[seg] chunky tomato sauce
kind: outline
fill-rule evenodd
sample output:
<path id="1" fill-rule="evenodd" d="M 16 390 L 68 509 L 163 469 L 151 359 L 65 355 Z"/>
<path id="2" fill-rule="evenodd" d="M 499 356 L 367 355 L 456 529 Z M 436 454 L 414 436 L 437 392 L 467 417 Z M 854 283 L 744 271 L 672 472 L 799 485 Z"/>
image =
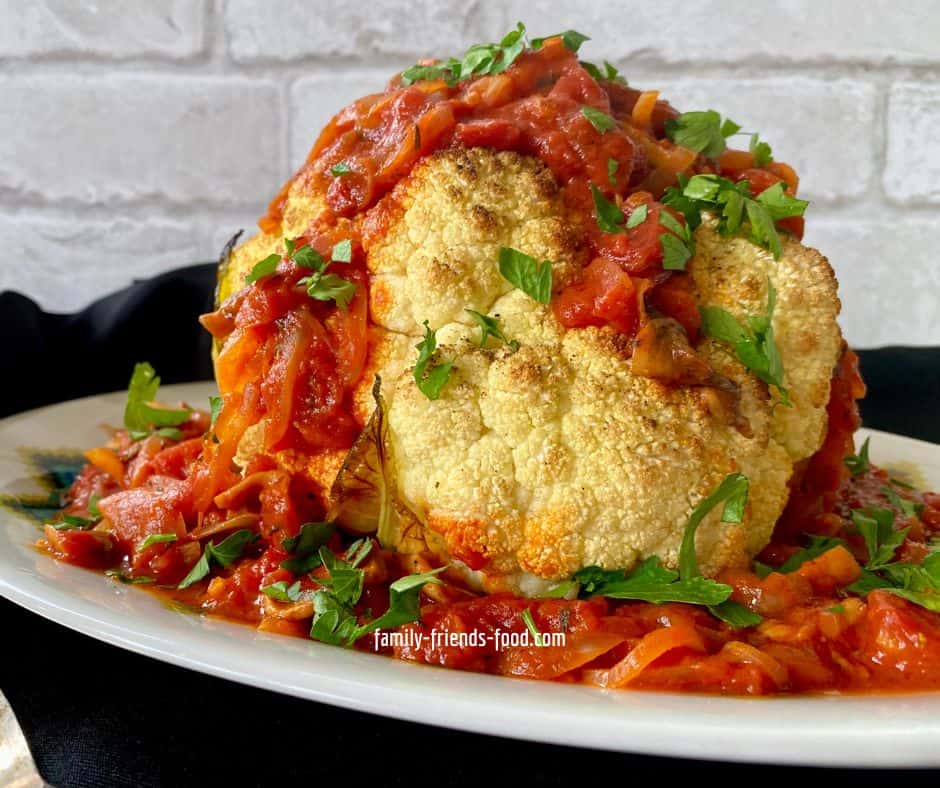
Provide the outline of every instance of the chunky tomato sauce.
<path id="1" fill-rule="evenodd" d="M 313 602 L 275 603 L 261 589 L 299 580 L 301 593 L 321 588 L 325 568 L 297 575 L 281 565 L 289 556 L 282 541 L 327 515 L 311 482 L 271 459 L 275 453 L 349 449 L 361 431 L 350 400 L 369 355 L 368 273 L 364 254 L 387 220 L 383 199 L 423 156 L 450 145 L 482 146 L 537 156 L 555 174 L 570 220 L 579 228 L 591 255 L 580 279 L 553 297 L 552 308 L 564 327 L 611 326 L 641 349 L 652 345 L 651 317 L 672 317 L 686 347 L 697 340 L 701 321 L 688 274 L 663 269 L 660 212 L 671 210 L 658 201 L 680 174 L 714 172 L 749 185 L 755 195 L 781 181 L 794 194 L 798 178 L 789 166 L 773 162 L 757 168 L 753 154 L 729 149 L 713 162 L 666 139 L 665 122 L 678 114 L 655 93 L 592 77 L 558 38 L 526 52 L 506 71 L 449 86 L 442 80 L 405 85 L 396 77 L 384 92 L 358 100 L 336 116 L 320 136 L 306 164 L 273 201 L 260 227 L 279 235 L 289 191 L 325 194 L 327 209 L 295 243 L 328 259 L 335 244 L 351 240 L 351 261 L 324 267 L 357 285 L 347 309 L 308 297 L 303 280 L 311 271 L 284 255 L 274 273 L 239 291 L 202 322 L 221 346 L 216 368 L 223 406 L 211 430 L 206 414 L 194 413 L 173 440 L 154 434 L 136 442 L 123 430 L 106 446 L 87 452 L 89 462 L 70 491 L 66 515 L 101 518 L 93 529 L 60 530 L 48 525 L 43 546 L 62 560 L 90 568 L 117 569 L 126 580 L 147 578 L 160 593 L 208 612 L 255 624 L 263 630 L 309 637 Z M 885 590 L 861 598 L 846 591 L 867 559 L 865 546 L 851 522 L 850 509 L 870 504 L 884 507 L 885 474 L 876 469 L 852 478 L 844 465 L 859 421 L 855 402 L 864 392 L 854 354 L 847 350 L 834 372 L 827 437 L 821 449 L 793 475 L 790 501 L 773 541 L 759 557 L 768 573 L 728 569 L 717 579 L 733 587 L 733 599 L 764 617 L 760 625 L 735 631 L 700 607 L 607 600 L 523 599 L 508 594 L 478 595 L 447 569 L 443 585 L 426 586 L 420 620 L 399 629 L 411 639 L 391 647 L 370 633 L 355 646 L 412 661 L 535 679 L 588 682 L 602 686 L 749 694 L 841 690 L 934 689 L 940 687 L 940 618 Z M 401 556 L 375 546 L 363 565 L 364 589 L 355 612 L 373 618 L 389 607 L 389 584 L 401 576 L 431 569 L 431 555 Z M 902 493 L 919 506 L 917 515 L 896 514 L 909 531 L 897 554 L 907 561 L 921 560 L 940 525 L 940 495 Z M 247 528 L 260 537 L 238 558 L 182 590 L 175 587 L 194 569 L 209 539 Z M 540 633 L 564 635 L 565 645 L 498 648 L 492 638 L 457 646 L 417 635 L 429 633 L 524 633 L 526 609 Z M 624 216 L 644 205 L 652 219 L 622 233 L 602 233 L 595 219 L 591 183 L 610 200 L 619 199 Z M 774 571 L 803 546 L 806 533 L 841 537 L 845 542 L 789 572 Z M 683 380 L 652 352 L 635 360 L 635 373 Z M 240 471 L 232 463 L 247 432 L 264 419 L 267 428 L 251 437 L 261 447 Z M 617 127 L 600 134 L 581 110 L 588 106 L 615 118 Z M 351 540 L 335 533 L 327 546 L 341 556 Z M 802 218 L 779 223 L 800 238 Z M 143 546 L 155 534 L 168 538 Z"/>

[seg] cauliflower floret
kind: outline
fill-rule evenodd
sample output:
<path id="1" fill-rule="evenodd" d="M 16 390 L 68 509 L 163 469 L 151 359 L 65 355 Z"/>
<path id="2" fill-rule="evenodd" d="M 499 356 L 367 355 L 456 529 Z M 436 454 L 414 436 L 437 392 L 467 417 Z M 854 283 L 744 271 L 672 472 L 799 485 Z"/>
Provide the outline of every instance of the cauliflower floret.
<path id="1" fill-rule="evenodd" d="M 722 239 L 707 221 L 697 232 L 698 252 L 690 267 L 703 303 L 718 304 L 740 317 L 765 310 L 768 277 L 778 291 L 774 325 L 795 407 L 787 409 L 720 343 L 705 338 L 696 350 L 714 369 L 740 387 L 740 411 L 750 428 L 745 430 L 715 411 L 708 387 L 671 386 L 631 372 L 629 343 L 609 328 L 563 329 L 550 310 L 499 278 L 496 260 L 500 245 L 552 262 L 556 292 L 570 280 L 579 253 L 541 164 L 517 155 L 476 149 L 441 154 L 422 163 L 395 191 L 396 212 L 384 235 L 369 248 L 369 265 L 374 275 L 372 315 L 389 329 L 411 335 L 408 343 L 397 342 L 399 374 L 384 374 L 389 434 L 401 498 L 428 529 L 429 541 L 443 553 L 482 570 L 488 588 L 531 586 L 531 578 L 559 579 L 588 564 L 627 569 L 651 554 L 676 567 L 682 532 L 692 508 L 730 472 L 743 472 L 751 481 L 750 501 L 742 524 L 721 523 L 715 511 L 699 529 L 697 548 L 702 569 L 711 575 L 727 566 L 744 564 L 765 545 L 786 502 L 793 462 L 814 452 L 823 438 L 830 377 L 841 347 L 833 275 L 824 258 L 792 241 L 779 261 L 743 239 Z M 438 401 L 428 400 L 414 384 L 412 369 L 425 318 L 438 330 L 438 360 L 453 361 L 454 370 Z M 507 335 L 521 343 L 517 352 L 502 344 L 479 348 L 479 331 L 464 312 L 465 307 L 498 317 Z M 486 215 L 485 226 L 474 225 L 472 217 Z"/>
<path id="2" fill-rule="evenodd" d="M 498 273 L 499 247 L 511 247 L 552 264 L 555 293 L 576 279 L 587 260 L 576 218 L 567 215 L 554 176 L 535 158 L 480 148 L 457 148 L 425 158 L 372 212 L 381 218 L 372 229 L 367 215 L 362 236 L 370 274 L 370 350 L 366 370 L 353 397 L 356 417 L 364 424 L 373 408 L 373 377 L 381 374 L 388 437 L 400 500 L 424 527 L 426 542 L 445 557 L 463 562 L 485 587 L 532 593 L 588 564 L 627 569 L 653 554 L 675 568 L 682 534 L 691 510 L 731 471 L 746 474 L 752 489 L 743 523 L 721 523 L 716 510 L 699 527 L 696 552 L 705 573 L 748 562 L 767 542 L 785 504 L 794 463 L 811 455 L 824 439 L 830 376 L 841 349 L 835 277 L 825 257 L 788 239 L 781 260 L 742 238 L 721 238 L 708 218 L 696 232 L 696 255 L 688 266 L 700 303 L 722 307 L 740 319 L 765 312 L 769 280 L 778 294 L 773 323 L 793 407 L 781 406 L 778 395 L 742 366 L 725 344 L 706 338 L 694 350 L 720 375 L 739 389 L 736 420 L 716 406 L 713 387 L 669 385 L 631 372 L 632 341 L 609 328 L 563 329 L 551 310 L 516 289 Z M 455 369 L 437 401 L 430 401 L 414 384 L 413 369 L 425 319 L 438 334 L 437 361 L 452 361 Z M 258 259 L 283 248 L 283 238 L 263 232 L 234 251 L 219 286 L 223 299 Z M 284 235 L 297 236 L 323 212 L 324 202 L 298 182 L 291 187 L 284 206 Z M 310 476 L 327 492 L 342 460 L 336 449 L 310 456 L 280 457 L 278 461 Z M 467 309 L 498 317 L 506 334 L 520 343 L 517 351 L 493 340 L 480 349 L 480 332 Z"/>

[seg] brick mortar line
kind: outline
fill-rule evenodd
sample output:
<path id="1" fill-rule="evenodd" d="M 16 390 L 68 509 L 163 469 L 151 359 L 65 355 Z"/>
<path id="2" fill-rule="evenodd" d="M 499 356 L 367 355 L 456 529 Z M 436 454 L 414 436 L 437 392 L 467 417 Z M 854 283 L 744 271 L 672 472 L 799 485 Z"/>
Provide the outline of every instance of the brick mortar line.
<path id="1" fill-rule="evenodd" d="M 43 203 L 19 200 L 15 202 L 0 196 L 0 217 L 24 219 L 103 222 L 125 219 L 138 222 L 154 221 L 189 222 L 196 224 L 202 221 L 219 222 L 234 218 L 247 217 L 254 221 L 263 214 L 269 201 L 267 197 L 256 202 L 208 205 L 203 203 L 173 204 L 155 200 L 119 203 L 70 204 L 65 202 Z M 868 203 L 842 206 L 811 205 L 807 217 L 808 227 L 815 221 L 849 221 L 863 223 L 867 221 L 893 221 L 907 219 L 932 219 L 940 221 L 940 206 L 923 204 L 902 207 L 891 203 L 881 204 Z"/>
<path id="2" fill-rule="evenodd" d="M 77 56 L 73 53 L 43 53 L 21 58 L 0 56 L 0 73 L 17 75 L 43 73 L 79 72 L 98 76 L 103 73 L 195 76 L 219 73 L 271 77 L 302 76 L 315 69 L 314 73 L 387 71 L 389 77 L 414 62 L 422 53 L 395 55 L 376 54 L 365 58 L 354 56 L 312 56 L 283 61 L 277 60 L 235 61 L 224 46 L 224 31 L 217 29 L 209 32 L 202 51 L 198 54 L 177 59 L 152 56 L 120 58 L 98 55 Z M 786 61 L 749 58 L 733 61 L 702 62 L 698 61 L 667 62 L 638 57 L 613 61 L 629 79 L 631 71 L 644 79 L 657 77 L 672 80 L 679 78 L 701 79 L 744 78 L 751 80 L 775 79 L 796 76 L 821 80 L 846 79 L 865 81 L 886 77 L 893 81 L 940 81 L 940 64 L 911 64 L 883 63 L 877 60 L 852 62 L 838 61 Z M 750 73 L 757 67 L 759 74 Z"/>

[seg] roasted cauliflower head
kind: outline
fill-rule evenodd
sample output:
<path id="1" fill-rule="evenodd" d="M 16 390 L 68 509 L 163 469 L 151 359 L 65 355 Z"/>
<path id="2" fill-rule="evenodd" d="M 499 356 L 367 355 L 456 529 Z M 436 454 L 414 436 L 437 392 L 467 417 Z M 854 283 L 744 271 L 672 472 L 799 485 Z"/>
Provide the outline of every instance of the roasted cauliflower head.
<path id="1" fill-rule="evenodd" d="M 697 558 L 706 575 L 746 563 L 765 546 L 787 502 L 793 469 L 818 450 L 826 433 L 830 378 L 842 351 L 835 277 L 825 257 L 787 237 L 780 259 L 746 239 L 719 235 L 714 217 L 706 217 L 695 233 L 695 257 L 686 265 L 698 307 L 719 307 L 740 321 L 766 311 L 769 298 L 775 299 L 772 321 L 789 401 L 742 364 L 729 344 L 705 337 L 673 344 L 674 321 L 653 317 L 634 339 L 606 327 L 564 328 L 550 304 L 539 303 L 500 275 L 499 249 L 510 248 L 551 264 L 555 293 L 577 280 L 588 261 L 581 224 L 586 218 L 567 208 L 554 175 L 538 159 L 511 152 L 456 146 L 423 158 L 380 203 L 381 218 L 366 216 L 362 236 L 369 275 L 370 355 L 354 396 L 358 418 L 365 424 L 374 407 L 373 382 L 379 376 L 382 427 L 368 436 L 379 441 L 401 524 L 382 537 L 402 549 L 428 548 L 488 589 L 534 593 L 588 565 L 627 570 L 654 554 L 674 568 L 690 512 L 732 471 L 749 478 L 750 494 L 742 522 L 723 523 L 716 509 L 704 520 L 697 533 Z M 343 451 L 325 451 L 313 456 L 280 458 L 316 478 L 340 520 L 364 529 L 360 511 L 353 517 L 341 506 Z M 435 400 L 416 385 L 417 346 L 430 329 L 438 343 L 428 365 L 453 365 Z M 283 245 L 282 237 L 261 235 L 239 248 L 231 265 L 243 267 Z M 675 380 L 656 374 L 656 354 L 667 353 L 709 373 Z M 316 199 L 288 199 L 286 214 L 297 227 L 316 218 Z M 503 337 L 485 337 L 471 311 L 497 319 Z M 644 342 L 656 346 L 653 355 L 637 353 Z"/>

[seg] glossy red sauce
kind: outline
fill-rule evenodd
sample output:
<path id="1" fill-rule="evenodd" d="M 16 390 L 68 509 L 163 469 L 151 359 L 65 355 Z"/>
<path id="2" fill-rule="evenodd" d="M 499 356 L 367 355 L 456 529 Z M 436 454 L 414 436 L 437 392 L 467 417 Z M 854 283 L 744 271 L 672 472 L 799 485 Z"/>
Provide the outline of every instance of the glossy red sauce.
<path id="1" fill-rule="evenodd" d="M 348 310 L 309 298 L 299 280 L 310 272 L 283 258 L 273 275 L 237 293 L 202 323 L 222 344 L 216 372 L 225 403 L 213 430 L 199 413 L 183 426 L 179 443 L 153 436 L 136 443 L 120 432 L 110 446 L 95 450 L 71 491 L 68 512 L 84 516 L 94 495 L 109 528 L 91 531 L 46 529 L 45 547 L 62 560 L 93 568 L 120 568 L 130 577 L 150 577 L 164 596 L 275 632 L 308 637 L 311 606 L 273 614 L 261 587 L 294 577 L 279 565 L 286 558 L 280 540 L 325 515 L 317 494 L 302 474 L 290 474 L 269 458 L 275 452 L 349 448 L 360 431 L 350 400 L 368 357 L 368 278 L 363 247 L 384 228 L 383 198 L 420 158 L 449 145 L 483 146 L 535 155 L 555 173 L 570 219 L 580 227 L 591 255 L 580 279 L 555 296 L 552 309 L 567 328 L 610 325 L 631 338 L 654 316 L 673 317 L 693 343 L 699 333 L 699 315 L 688 274 L 662 270 L 658 200 L 680 173 L 711 171 L 750 183 L 755 194 L 782 180 L 795 192 L 798 178 L 784 163 L 755 168 L 751 154 L 728 150 L 715 165 L 665 139 L 664 122 L 677 113 L 653 92 L 643 93 L 612 82 L 597 83 L 558 41 L 551 41 L 501 74 L 449 87 L 441 81 L 404 86 L 396 78 L 385 92 L 357 101 L 334 118 L 319 138 L 304 168 L 283 188 L 260 225 L 278 233 L 289 188 L 325 193 L 329 210 L 299 238 L 328 259 L 334 243 L 352 240 L 352 262 L 328 268 L 358 285 Z M 835 549 L 787 574 L 728 570 L 719 578 L 735 589 L 733 598 L 765 616 L 761 626 L 736 633 L 700 608 L 678 604 L 656 605 L 605 600 L 527 600 L 504 594 L 478 596 L 448 571 L 445 586 L 431 588 L 419 622 L 403 628 L 408 632 L 523 632 L 522 611 L 529 609 L 542 633 L 565 633 L 566 646 L 497 649 L 492 642 L 456 647 L 429 642 L 387 648 L 368 635 L 356 647 L 379 650 L 402 659 L 521 677 L 657 689 L 750 694 L 836 690 L 934 689 L 940 686 L 938 617 L 880 590 L 863 600 L 846 595 L 843 588 L 857 577 L 865 548 L 849 527 L 848 507 L 883 502 L 881 471 L 851 480 L 843 463 L 859 420 L 855 400 L 864 393 L 854 354 L 847 351 L 834 373 L 825 445 L 793 476 L 789 506 L 761 561 L 777 567 L 800 546 L 805 532 L 844 536 L 850 549 Z M 197 562 L 206 538 L 237 527 L 251 528 L 261 536 L 238 562 L 181 591 L 174 588 Z M 401 557 L 376 547 L 366 563 L 366 585 L 358 611 L 376 616 L 388 607 L 388 583 L 416 570 Z M 654 218 L 623 234 L 602 234 L 594 218 L 591 182 L 609 198 L 620 197 L 625 215 L 643 204 Z M 940 497 L 928 495 L 900 553 L 909 561 L 924 558 L 929 538 L 940 529 Z M 259 452 L 241 475 L 232 461 L 247 429 L 264 418 L 269 425 Z M 619 126 L 601 135 L 580 111 L 586 105 L 615 117 Z M 148 534 L 176 533 L 180 541 L 138 549 Z M 340 178 L 329 173 L 341 161 L 352 171 Z M 305 590 L 318 588 L 316 573 L 301 580 Z M 335 536 L 331 548 L 340 553 L 348 540 Z M 799 237 L 801 218 L 785 226 Z"/>

